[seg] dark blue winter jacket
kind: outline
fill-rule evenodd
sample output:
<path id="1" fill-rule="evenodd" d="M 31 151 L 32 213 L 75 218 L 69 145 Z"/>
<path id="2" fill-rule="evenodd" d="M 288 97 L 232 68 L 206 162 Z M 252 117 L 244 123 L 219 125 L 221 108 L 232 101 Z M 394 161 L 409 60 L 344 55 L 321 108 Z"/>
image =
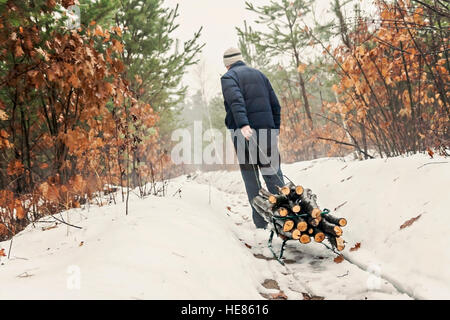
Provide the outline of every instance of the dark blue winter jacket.
<path id="1" fill-rule="evenodd" d="M 231 66 L 227 73 L 221 77 L 222 90 L 226 112 L 225 125 L 230 129 L 237 129 L 247 125 L 255 129 L 280 129 L 280 105 L 275 93 L 267 77 L 261 72 L 248 66 L 243 61 L 238 61 Z"/>

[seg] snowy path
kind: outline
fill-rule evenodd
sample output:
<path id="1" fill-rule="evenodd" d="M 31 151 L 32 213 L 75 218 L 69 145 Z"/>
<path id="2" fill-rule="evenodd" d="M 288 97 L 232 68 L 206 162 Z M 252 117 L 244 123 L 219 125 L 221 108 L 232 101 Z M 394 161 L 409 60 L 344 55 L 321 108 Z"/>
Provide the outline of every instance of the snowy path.
<path id="1" fill-rule="evenodd" d="M 281 290 L 290 299 L 409 299 L 409 296 L 400 292 L 389 282 L 374 275 L 345 260 L 338 264 L 333 261 L 336 255 L 321 244 L 314 243 L 306 245 L 302 245 L 295 241 L 288 241 L 284 255 L 287 266 L 283 266 L 276 261 L 267 247 L 268 231 L 256 230 L 249 215 L 249 208 L 246 196 L 243 192 L 230 193 L 218 190 L 212 186 L 211 210 L 219 210 L 224 212 L 234 224 L 233 231 L 235 235 L 242 243 L 245 250 L 249 250 L 255 258 L 254 265 L 260 273 L 260 279 L 269 289 L 262 287 L 260 291 L 264 297 L 270 298 L 270 294 L 276 294 Z M 196 186 L 190 183 L 184 185 L 182 195 L 183 199 L 195 199 L 194 194 L 209 194 L 209 184 L 201 183 Z M 274 243 L 275 248 L 280 248 L 281 242 L 278 238 Z M 209 200 L 206 196 L 203 204 L 208 205 Z"/>
<path id="2" fill-rule="evenodd" d="M 324 208 L 329 208 L 334 213 L 348 219 L 349 225 L 344 228 L 344 239 L 348 242 L 343 254 L 349 260 L 336 265 L 332 260 L 333 254 L 320 245 L 314 243 L 302 246 L 292 241 L 287 243 L 292 247 L 286 251 L 286 259 L 300 259 L 303 263 L 288 264 L 298 282 L 302 281 L 314 294 L 328 298 L 383 298 L 448 299 L 450 295 L 450 237 L 446 236 L 449 230 L 450 218 L 447 211 L 450 204 L 449 190 L 450 172 L 450 162 L 444 158 L 431 159 L 423 154 L 414 156 L 362 161 L 351 161 L 334 158 L 326 158 L 292 164 L 283 166 L 283 172 L 297 183 L 310 187 L 318 196 L 318 203 Z M 231 200 L 228 204 L 236 214 L 232 215 L 238 224 L 248 220 L 249 211 L 239 172 L 230 173 L 221 171 L 201 174 L 195 181 L 206 185 L 211 181 L 213 185 L 225 193 L 221 198 Z M 251 249 L 267 257 L 271 256 L 265 247 L 268 236 L 258 233 L 254 240 L 251 222 L 240 225 L 250 233 L 243 239 L 259 245 Z M 361 248 L 352 252 L 348 250 L 357 243 L 361 243 Z M 237 234 L 246 233 L 240 229 Z"/>

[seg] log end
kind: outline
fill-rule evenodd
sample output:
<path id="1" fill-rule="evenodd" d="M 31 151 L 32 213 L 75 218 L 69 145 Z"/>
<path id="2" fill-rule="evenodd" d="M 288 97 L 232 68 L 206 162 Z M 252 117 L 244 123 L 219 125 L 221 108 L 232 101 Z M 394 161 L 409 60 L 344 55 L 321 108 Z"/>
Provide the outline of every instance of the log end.
<path id="1" fill-rule="evenodd" d="M 338 226 L 336 226 L 333 228 L 336 235 L 337 236 L 341 236 L 343 233 L 342 229 Z"/>
<path id="2" fill-rule="evenodd" d="M 320 216 L 322 211 L 318 208 L 314 208 L 311 212 L 311 216 L 314 218 L 316 218 Z"/>
<path id="3" fill-rule="evenodd" d="M 319 243 L 321 243 L 325 238 L 325 234 L 322 232 L 317 232 L 314 237 L 314 240 Z"/>
<path id="4" fill-rule="evenodd" d="M 336 237 L 335 240 L 336 238 L 336 249 L 339 251 L 343 251 L 345 247 L 344 239 L 340 237 Z"/>
<path id="5" fill-rule="evenodd" d="M 339 224 L 342 228 L 343 227 L 347 225 L 347 220 L 345 218 L 341 218 L 340 220 L 339 218 Z"/>
<path id="6" fill-rule="evenodd" d="M 288 196 L 290 194 L 290 190 L 289 186 L 285 186 L 280 189 L 281 194 L 286 195 L 284 196 Z"/>
<path id="7" fill-rule="evenodd" d="M 286 220 L 283 226 L 283 230 L 284 232 L 288 232 L 293 229 L 294 225 L 295 224 L 293 220 Z"/>
<path id="8" fill-rule="evenodd" d="M 304 188 L 301 186 L 296 186 L 295 191 L 296 194 L 298 195 L 302 195 L 304 191 Z"/>
<path id="9" fill-rule="evenodd" d="M 292 239 L 297 240 L 299 240 L 301 236 L 301 231 L 297 229 L 296 229 L 292 231 Z"/>
<path id="10" fill-rule="evenodd" d="M 301 235 L 301 236 L 299 240 L 302 244 L 306 244 L 311 242 L 311 239 L 309 235 L 305 234 Z"/>
<path id="11" fill-rule="evenodd" d="M 306 231 L 308 227 L 308 224 L 304 221 L 300 221 L 299 223 L 298 221 L 297 228 L 298 230 L 304 232 L 302 231 Z"/>
<path id="12" fill-rule="evenodd" d="M 281 206 L 278 210 L 279 215 L 282 217 L 284 217 L 288 215 L 288 210 L 286 208 L 282 207 Z"/>
<path id="13" fill-rule="evenodd" d="M 272 204 L 276 204 L 277 200 L 275 196 L 274 195 L 270 195 L 268 198 L 269 202 Z"/>

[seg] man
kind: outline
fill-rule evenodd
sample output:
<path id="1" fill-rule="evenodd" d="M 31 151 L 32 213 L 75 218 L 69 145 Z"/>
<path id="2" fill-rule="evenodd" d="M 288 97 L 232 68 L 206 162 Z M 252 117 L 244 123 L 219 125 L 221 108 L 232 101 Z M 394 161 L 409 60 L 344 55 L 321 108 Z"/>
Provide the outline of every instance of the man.
<path id="1" fill-rule="evenodd" d="M 258 169 L 260 169 L 269 192 L 276 193 L 278 188 L 284 185 L 283 176 L 279 164 L 280 160 L 277 142 L 280 125 L 280 104 L 268 79 L 263 73 L 246 65 L 239 49 L 231 48 L 225 51 L 223 58 L 224 64 L 228 71 L 221 78 L 222 90 L 226 112 L 225 123 L 228 129 L 231 129 L 234 146 L 238 157 L 241 172 L 250 204 L 252 200 L 258 193 L 261 186 Z M 252 206 L 253 220 L 257 228 L 266 228 L 267 223 Z"/>

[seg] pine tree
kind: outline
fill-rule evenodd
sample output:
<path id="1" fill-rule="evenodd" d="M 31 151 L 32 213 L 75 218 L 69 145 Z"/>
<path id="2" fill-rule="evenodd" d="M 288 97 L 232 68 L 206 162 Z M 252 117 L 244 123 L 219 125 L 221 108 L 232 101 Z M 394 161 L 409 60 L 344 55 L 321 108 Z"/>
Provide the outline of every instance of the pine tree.
<path id="1" fill-rule="evenodd" d="M 313 128 L 313 121 L 307 92 L 304 78 L 302 75 L 301 69 L 304 64 L 301 58 L 302 49 L 309 46 L 310 38 L 300 20 L 305 16 L 311 12 L 312 0 L 284 0 L 276 2 L 272 1 L 268 5 L 256 6 L 252 3 L 246 1 L 247 9 L 257 14 L 258 18 L 255 22 L 259 24 L 264 24 L 268 26 L 269 31 L 262 31 L 248 30 L 246 34 L 245 31 L 239 31 L 248 38 L 259 52 L 267 56 L 272 54 L 281 57 L 287 54 L 291 56 L 299 71 L 297 75 L 306 114 L 309 120 L 311 128 Z"/>
<path id="2" fill-rule="evenodd" d="M 126 78 L 130 81 L 130 86 L 140 101 L 150 104 L 160 115 L 159 127 L 162 136 L 169 134 L 177 124 L 177 120 L 180 110 L 176 107 L 185 96 L 186 86 L 179 85 L 187 67 L 198 62 L 196 57 L 201 51 L 204 45 L 199 43 L 201 29 L 194 33 L 193 38 L 183 43 L 174 39 L 173 33 L 179 26 L 176 21 L 179 15 L 178 5 L 174 8 L 166 8 L 162 0 L 129 0 L 125 1 L 109 0 L 100 0 L 94 3 L 90 0 L 81 0 L 82 23 L 87 24 L 92 20 L 104 27 L 115 25 L 121 28 L 124 46 L 122 58 L 127 70 Z"/>

